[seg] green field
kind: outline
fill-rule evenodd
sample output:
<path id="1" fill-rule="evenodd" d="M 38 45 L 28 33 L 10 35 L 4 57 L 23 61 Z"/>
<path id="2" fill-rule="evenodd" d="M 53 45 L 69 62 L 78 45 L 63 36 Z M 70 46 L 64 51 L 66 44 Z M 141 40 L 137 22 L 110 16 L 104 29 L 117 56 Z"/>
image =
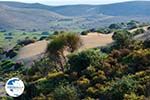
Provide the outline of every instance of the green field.
<path id="1" fill-rule="evenodd" d="M 23 40 L 28 37 L 28 38 L 33 39 L 34 38 L 38 39 L 44 35 L 41 35 L 42 32 L 30 32 L 16 31 L 11 32 L 7 31 L 9 32 L 0 32 L 0 47 L 7 48 L 13 47 L 17 42 L 17 41 L 22 40 Z M 6 39 L 7 37 L 11 37 L 11 39 Z M 8 35 L 8 33 L 11 33 L 11 35 Z M 49 32 L 50 34 L 53 32 Z"/>

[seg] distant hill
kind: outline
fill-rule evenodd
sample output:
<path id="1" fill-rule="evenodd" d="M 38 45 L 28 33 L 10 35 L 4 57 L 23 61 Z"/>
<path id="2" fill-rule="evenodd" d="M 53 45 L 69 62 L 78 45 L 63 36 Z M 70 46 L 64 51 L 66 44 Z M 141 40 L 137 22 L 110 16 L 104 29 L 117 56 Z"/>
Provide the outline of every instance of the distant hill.
<path id="1" fill-rule="evenodd" d="M 1 4 L 13 7 L 18 8 L 32 8 L 39 9 L 50 10 L 52 6 L 53 8 L 53 6 L 44 5 L 39 3 L 27 3 L 17 2 L 5 1 L 1 1 L 0 4 Z"/>
<path id="2" fill-rule="evenodd" d="M 55 6 L 50 6 L 37 3 L 33 3 L 29 4 L 27 3 L 13 2 L 0 2 L 0 29 L 10 29 L 29 30 L 41 30 L 39 31 L 48 30 L 57 30 L 80 29 L 84 29 L 100 27 L 108 25 L 112 23 L 134 20 L 146 22 L 150 22 L 150 1 L 134 1 L 132 2 L 126 2 L 113 4 L 103 5 L 75 5 Z"/>
<path id="3" fill-rule="evenodd" d="M 150 15 L 150 1 L 133 1 L 129 2 L 117 3 L 112 4 L 102 5 L 73 5 L 57 6 L 49 6 L 37 3 L 31 3 L 31 4 L 15 2 L 0 2 L 2 4 L 3 4 L 14 7 L 21 8 L 31 8 L 42 9 L 52 11 L 56 13 L 63 14 L 61 15 L 68 16 L 79 16 L 84 15 L 84 16 L 88 14 L 101 14 L 115 16 L 135 16 L 135 14 L 138 15 L 146 15 L 146 16 Z"/>
<path id="4" fill-rule="evenodd" d="M 65 6 L 51 7 L 51 11 L 53 11 L 60 14 L 67 16 L 76 16 L 92 14 L 101 14 L 113 16 L 133 16 L 137 15 L 142 16 L 149 16 L 150 14 L 150 12 L 147 11 L 150 11 L 150 1 L 133 1 L 131 2 L 127 2 L 119 3 L 104 5 L 75 5 Z"/>
<path id="5" fill-rule="evenodd" d="M 20 8 L 16 8 L 5 5 L 0 4 L 0 28 L 5 28 L 5 26 L 8 30 L 9 28 L 14 29 L 26 29 L 30 30 L 37 29 L 37 30 L 44 29 L 48 29 L 49 27 L 48 28 L 49 24 L 48 26 L 49 21 L 54 20 L 56 20 L 65 18 L 64 16 L 57 14 L 56 13 L 44 10 L 34 9 Z"/>

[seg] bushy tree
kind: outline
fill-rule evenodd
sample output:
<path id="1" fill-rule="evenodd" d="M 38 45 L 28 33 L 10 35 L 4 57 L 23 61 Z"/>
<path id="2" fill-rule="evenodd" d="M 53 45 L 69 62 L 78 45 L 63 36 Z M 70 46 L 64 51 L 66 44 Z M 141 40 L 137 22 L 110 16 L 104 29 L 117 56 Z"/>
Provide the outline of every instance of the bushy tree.
<path id="1" fill-rule="evenodd" d="M 115 42 L 118 47 L 128 46 L 132 38 L 132 34 L 130 32 L 123 30 L 119 31 L 114 32 L 113 36 L 112 37 L 114 41 L 115 39 Z"/>
<path id="2" fill-rule="evenodd" d="M 112 85 L 108 93 L 109 95 L 110 93 L 110 98 L 116 100 L 123 100 L 125 94 L 128 93 L 136 91 L 136 89 L 137 85 L 135 84 L 137 84 L 136 81 L 135 81 L 132 79 L 127 77 L 123 77 L 122 79 L 117 81 L 114 83 L 112 83 Z"/>
<path id="3" fill-rule="evenodd" d="M 72 71 L 76 71 L 79 72 L 83 70 L 89 66 L 91 65 L 96 66 L 98 66 L 99 65 L 101 60 L 105 59 L 107 56 L 106 54 L 100 52 L 100 50 L 96 50 L 90 49 L 92 50 L 81 51 L 83 52 L 73 54 L 69 56 L 69 60 L 68 61 L 70 68 L 68 68 Z"/>
<path id="4" fill-rule="evenodd" d="M 128 29 L 133 29 L 138 27 L 139 22 L 134 20 L 132 20 L 127 23 Z"/>
<path id="5" fill-rule="evenodd" d="M 150 60 L 149 62 L 150 56 L 149 57 L 150 53 L 150 50 L 148 49 L 143 49 L 145 50 L 141 49 L 140 50 L 136 50 L 130 53 L 128 56 L 124 57 L 124 62 L 129 65 L 128 70 L 129 68 L 129 72 L 134 72 L 132 73 L 139 71 L 148 69 L 150 65 Z"/>
<path id="6" fill-rule="evenodd" d="M 44 58 L 39 61 L 34 62 L 34 65 L 33 63 L 32 67 L 27 70 L 27 74 L 31 76 L 34 75 L 38 74 L 39 77 L 43 76 L 47 76 L 49 72 L 52 72 L 57 70 L 56 66 L 47 58 Z"/>
<path id="7" fill-rule="evenodd" d="M 65 37 L 64 36 L 65 40 L 64 38 L 65 44 L 68 48 L 68 49 L 71 53 L 75 51 L 82 45 L 82 41 L 79 35 L 78 34 L 68 33 L 67 33 Z"/>
<path id="8" fill-rule="evenodd" d="M 84 31 L 79 34 L 83 35 L 88 35 L 89 32 L 88 31 Z"/>
<path id="9" fill-rule="evenodd" d="M 143 44 L 144 46 L 144 48 L 150 48 L 150 39 L 146 39 Z"/>
<path id="10" fill-rule="evenodd" d="M 106 34 L 108 34 L 112 32 L 112 29 L 106 28 L 99 28 L 101 29 L 97 29 L 96 32 Z"/>
<path id="11" fill-rule="evenodd" d="M 56 64 L 60 66 L 62 71 L 64 71 L 64 68 L 63 67 L 66 62 L 66 57 L 64 53 L 64 51 L 74 52 L 76 50 L 81 46 L 82 42 L 80 36 L 76 34 L 72 33 L 64 33 L 62 34 L 61 34 L 55 37 L 49 44 L 47 50 L 47 52 L 49 56 L 55 63 Z"/>
<path id="12" fill-rule="evenodd" d="M 57 37 L 52 41 L 51 42 L 48 46 L 47 51 L 48 54 L 50 59 L 55 62 L 56 66 L 60 66 L 62 71 L 64 70 L 63 67 L 65 62 L 63 61 L 66 59 L 64 53 L 65 46 L 65 42 L 61 37 Z"/>
<path id="13" fill-rule="evenodd" d="M 57 100 L 79 100 L 79 99 L 78 95 L 77 90 L 74 86 L 68 85 L 59 85 L 54 91 L 54 99 Z"/>
<path id="14" fill-rule="evenodd" d="M 108 27 L 111 29 L 121 29 L 121 26 L 118 24 L 112 24 Z"/>
<path id="15" fill-rule="evenodd" d="M 136 29 L 138 30 L 134 31 L 133 35 L 136 35 L 141 34 L 145 32 L 145 30 L 141 28 L 142 29 Z"/>

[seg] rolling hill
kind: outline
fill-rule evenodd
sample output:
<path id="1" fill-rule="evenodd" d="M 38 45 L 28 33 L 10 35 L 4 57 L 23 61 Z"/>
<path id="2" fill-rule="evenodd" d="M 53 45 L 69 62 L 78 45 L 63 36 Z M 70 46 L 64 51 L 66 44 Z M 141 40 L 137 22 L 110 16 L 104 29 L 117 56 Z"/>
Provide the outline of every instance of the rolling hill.
<path id="1" fill-rule="evenodd" d="M 64 17 L 60 15 L 53 12 L 48 11 L 44 10 L 34 9 L 21 8 L 23 9 L 11 7 L 6 5 L 1 5 L 0 3 L 0 28 L 5 28 L 10 29 L 8 28 L 15 29 L 26 29 L 30 30 L 37 29 L 46 29 L 50 28 L 48 26 L 48 22 L 52 20 L 54 20 L 63 19 Z"/>
<path id="2" fill-rule="evenodd" d="M 146 12 L 150 10 L 150 1 L 133 1 L 131 2 L 127 2 L 119 3 L 104 5 L 75 5 L 65 6 L 53 7 L 52 6 L 50 10 L 63 15 L 68 16 L 79 16 L 83 15 L 83 16 L 91 14 L 94 15 L 98 14 L 102 14 L 112 16 L 133 16 L 137 15 L 142 16 L 146 16 L 150 15 L 150 12 Z M 69 12 L 71 13 L 68 13 Z"/>
<path id="3" fill-rule="evenodd" d="M 48 30 L 54 31 L 55 30 L 73 30 L 95 28 L 104 26 L 108 25 L 112 23 L 121 22 L 132 20 L 135 20 L 145 22 L 150 22 L 150 17 L 149 19 L 150 13 L 150 1 L 134 1 L 130 2 L 127 2 L 111 4 L 103 5 L 74 5 L 54 6 L 50 6 L 37 3 L 27 4 L 29 3 L 11 2 L 0 2 L 0 29 L 14 29 L 30 31 L 33 30 L 41 31 Z"/>
<path id="4" fill-rule="evenodd" d="M 14 2 L 1 2 L 1 4 L 2 4 L 14 7 L 21 8 L 31 8 L 47 10 L 52 11 L 56 13 L 58 13 L 65 16 L 77 16 L 86 15 L 93 14 L 91 15 L 97 14 L 101 14 L 115 16 L 130 16 L 141 15 L 146 16 L 150 15 L 150 12 L 148 12 L 150 9 L 150 1 L 132 1 L 130 2 L 116 3 L 112 4 L 102 5 L 72 5 L 56 6 L 49 6 L 37 3 L 28 4 L 24 3 Z"/>
<path id="5" fill-rule="evenodd" d="M 18 54 L 15 58 L 14 60 L 18 62 L 21 62 L 22 61 L 29 66 L 33 64 L 33 61 L 37 61 L 37 60 L 42 58 L 45 53 L 45 52 L 47 48 L 47 46 L 49 42 L 44 40 L 42 41 L 38 41 L 34 43 L 32 43 L 28 45 L 27 45 L 20 49 Z M 80 51 L 92 48 L 94 48 L 108 45 L 109 44 L 113 43 L 112 36 L 114 34 L 109 34 L 93 33 L 89 33 L 89 34 L 85 36 L 81 36 L 81 41 L 82 39 L 83 44 L 79 50 Z M 69 52 L 65 52 L 67 56 L 68 53 Z"/>

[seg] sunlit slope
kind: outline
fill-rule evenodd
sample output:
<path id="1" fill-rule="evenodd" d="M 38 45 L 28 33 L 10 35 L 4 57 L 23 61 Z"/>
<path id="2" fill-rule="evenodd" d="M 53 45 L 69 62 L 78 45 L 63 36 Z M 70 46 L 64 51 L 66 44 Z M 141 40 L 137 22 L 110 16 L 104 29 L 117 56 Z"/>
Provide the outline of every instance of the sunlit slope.
<path id="1" fill-rule="evenodd" d="M 54 21 L 56 20 L 63 19 L 64 17 L 60 15 L 53 12 L 48 11 L 44 10 L 36 9 L 18 8 L 11 7 L 6 5 L 0 4 L 0 29 L 11 29 L 24 30 L 31 31 L 35 29 L 38 31 L 42 29 L 43 30 L 48 30 L 50 28 L 50 24 L 48 23 L 52 20 Z"/>
<path id="2" fill-rule="evenodd" d="M 112 38 L 112 34 L 104 35 L 106 34 L 94 33 L 90 33 L 86 36 L 81 36 L 81 38 L 83 42 L 83 47 L 82 45 L 81 50 L 87 49 L 89 48 L 93 48 L 101 46 L 104 46 L 113 42 Z M 47 47 L 48 42 L 44 40 L 43 41 L 39 41 L 28 45 L 20 49 L 19 53 L 17 57 L 17 60 L 26 59 L 38 57 L 45 52 L 45 51 Z"/>
<path id="3" fill-rule="evenodd" d="M 39 41 L 28 45 L 23 47 L 24 48 L 21 48 L 17 57 L 17 60 L 26 59 L 34 57 L 40 55 L 46 51 L 47 46 L 48 42 L 44 40 L 43 41 Z"/>

